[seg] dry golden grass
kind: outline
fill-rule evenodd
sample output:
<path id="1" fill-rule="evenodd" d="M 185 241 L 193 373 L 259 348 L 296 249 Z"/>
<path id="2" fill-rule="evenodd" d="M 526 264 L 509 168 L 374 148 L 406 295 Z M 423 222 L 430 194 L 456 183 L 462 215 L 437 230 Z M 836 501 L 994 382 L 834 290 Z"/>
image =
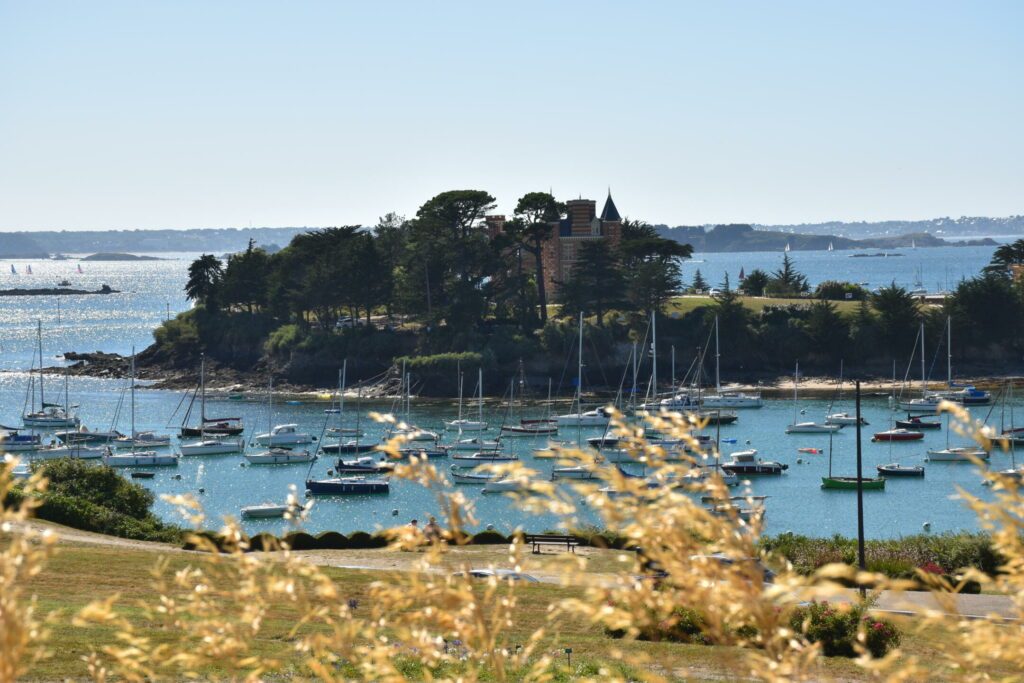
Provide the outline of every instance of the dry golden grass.
<path id="1" fill-rule="evenodd" d="M 856 660 L 825 659 L 800 630 L 789 627 L 791 611 L 803 600 L 843 596 L 838 580 L 871 581 L 876 587 L 899 591 L 904 585 L 875 575 L 855 574 L 846 566 L 830 566 L 807 578 L 784 570 L 774 585 L 763 584 L 753 563 L 719 564 L 702 558 L 713 551 L 737 558 L 755 557 L 759 520 L 709 512 L 696 494 L 716 496 L 723 504 L 731 494 L 717 476 L 693 480 L 693 463 L 665 462 L 665 452 L 643 440 L 644 429 L 615 423 L 633 456 L 645 459 L 655 476 L 677 486 L 653 488 L 592 460 L 587 453 L 566 451 L 561 456 L 596 468 L 601 482 L 577 482 L 570 494 L 534 477 L 520 462 L 491 466 L 526 483 L 527 490 L 514 494 L 522 508 L 557 514 L 570 521 L 581 496 L 610 529 L 627 536 L 668 572 L 661 583 L 635 580 L 632 561 L 601 575 L 586 572 L 587 560 L 567 554 L 545 560 L 544 571 L 563 575 L 563 587 L 454 577 L 450 570 L 479 562 L 479 556 L 452 553 L 446 539 L 427 540 L 420 530 L 404 527 L 391 530 L 393 552 L 416 550 L 412 571 L 390 573 L 327 569 L 305 561 L 298 553 L 242 553 L 244 538 L 230 519 L 222 532 L 235 552 L 204 555 L 171 553 L 154 564 L 151 553 L 130 549 L 70 547 L 52 559 L 53 542 L 16 524 L 32 514 L 28 507 L 4 510 L 3 590 L 0 599 L 4 644 L 0 659 L 2 681 L 27 673 L 34 677 L 88 676 L 96 680 L 117 679 L 314 677 L 326 680 L 560 680 L 573 676 L 598 680 L 662 680 L 718 676 L 776 681 L 873 678 L 892 680 L 1022 680 L 1024 641 L 1021 622 L 971 621 L 934 613 L 915 618 L 903 648 L 876 660 L 863 650 Z M 1024 504 L 1013 482 L 991 474 L 997 501 L 969 500 L 1009 561 L 1000 577 L 966 576 L 1014 597 L 1016 614 L 1021 615 L 1024 562 L 1020 528 Z M 446 529 L 457 532 L 474 522 L 472 506 L 431 462 L 415 460 L 398 465 L 395 475 L 418 483 L 436 496 Z M 632 638 L 653 625 L 663 629 L 680 619 L 679 607 L 697 608 L 704 617 L 702 635 L 718 644 L 714 647 L 637 641 Z M 690 441 L 693 423 L 683 415 L 648 419 L 648 426 Z M 535 560 L 515 542 L 493 559 L 496 565 L 530 571 Z M 950 406 L 962 431 L 985 442 L 987 435 L 960 409 Z M 203 523 L 201 512 L 192 500 L 176 500 L 194 525 Z M 935 592 L 945 611 L 955 612 L 956 604 Z M 569 670 L 564 647 L 572 647 L 576 662 Z M 611 628 L 627 634 L 619 641 L 605 635 Z M 40 626 L 40 611 L 50 612 L 46 630 Z M 49 646 L 61 655 L 42 660 Z M 10 486 L 6 467 L 0 481 Z M 47 560 L 53 571 L 40 571 Z"/>

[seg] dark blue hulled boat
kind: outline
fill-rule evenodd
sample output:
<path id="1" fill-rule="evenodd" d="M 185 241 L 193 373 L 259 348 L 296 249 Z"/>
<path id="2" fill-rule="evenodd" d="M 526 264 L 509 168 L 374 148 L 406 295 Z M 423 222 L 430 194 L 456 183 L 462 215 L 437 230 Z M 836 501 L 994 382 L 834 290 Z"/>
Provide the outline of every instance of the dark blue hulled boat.
<path id="1" fill-rule="evenodd" d="M 353 454 L 370 452 L 377 448 L 378 444 L 354 441 L 350 441 L 345 443 L 329 444 L 321 444 L 320 450 L 326 454 Z"/>
<path id="2" fill-rule="evenodd" d="M 388 494 L 390 491 L 389 480 L 380 478 L 355 477 L 340 477 L 327 479 L 306 481 L 306 490 L 309 495 L 350 495 L 373 494 Z"/>

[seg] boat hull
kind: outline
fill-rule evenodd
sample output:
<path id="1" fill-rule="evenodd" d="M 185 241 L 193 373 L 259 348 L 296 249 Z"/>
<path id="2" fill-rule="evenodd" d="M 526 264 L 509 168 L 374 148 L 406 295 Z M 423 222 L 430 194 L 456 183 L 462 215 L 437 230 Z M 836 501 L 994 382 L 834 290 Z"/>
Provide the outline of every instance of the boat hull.
<path id="1" fill-rule="evenodd" d="M 836 490 L 856 490 L 858 487 L 858 477 L 822 477 L 822 488 Z M 862 477 L 860 480 L 860 485 L 863 490 L 880 490 L 885 488 L 885 479 L 880 477 Z"/>
<path id="2" fill-rule="evenodd" d="M 237 454 L 244 452 L 244 442 L 240 439 L 235 440 L 210 440 L 199 442 L 183 444 L 180 447 L 180 452 L 184 456 L 222 455 Z"/>
<path id="3" fill-rule="evenodd" d="M 246 454 L 245 457 L 248 462 L 254 465 L 278 465 L 308 463 L 314 461 L 316 456 L 306 451 L 279 451 L 271 450 L 266 452 Z"/>
<path id="4" fill-rule="evenodd" d="M 305 482 L 307 492 L 311 495 L 355 495 L 386 494 L 390 492 L 389 482 L 384 480 L 343 479 L 309 480 Z"/>
<path id="5" fill-rule="evenodd" d="M 116 454 L 104 456 L 103 459 L 105 464 L 110 467 L 151 467 L 174 466 L 178 466 L 178 457 L 174 455 L 158 455 L 154 453 L 148 454 Z"/>
<path id="6" fill-rule="evenodd" d="M 880 465 L 875 468 L 879 474 L 885 477 L 921 477 L 925 476 L 925 468 L 921 466 L 903 466 L 896 464 L 890 464 L 888 465 Z"/>

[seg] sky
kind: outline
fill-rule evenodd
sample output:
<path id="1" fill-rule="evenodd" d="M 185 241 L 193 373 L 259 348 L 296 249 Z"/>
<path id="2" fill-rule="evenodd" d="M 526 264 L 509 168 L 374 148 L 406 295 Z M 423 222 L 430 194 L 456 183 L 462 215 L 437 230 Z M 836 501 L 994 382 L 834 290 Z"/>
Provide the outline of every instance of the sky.
<path id="1" fill-rule="evenodd" d="M 522 193 L 550 189 L 562 200 L 581 196 L 602 201 L 609 187 L 623 215 L 672 225 L 729 222 L 786 223 L 1024 214 L 1024 2 L 819 2 L 572 2 L 308 2 L 0 0 L 0 230 L 173 228 L 371 224 L 390 210 L 410 217 L 430 196 L 449 189 L 485 189 L 497 198 L 499 212 L 510 213 Z"/>

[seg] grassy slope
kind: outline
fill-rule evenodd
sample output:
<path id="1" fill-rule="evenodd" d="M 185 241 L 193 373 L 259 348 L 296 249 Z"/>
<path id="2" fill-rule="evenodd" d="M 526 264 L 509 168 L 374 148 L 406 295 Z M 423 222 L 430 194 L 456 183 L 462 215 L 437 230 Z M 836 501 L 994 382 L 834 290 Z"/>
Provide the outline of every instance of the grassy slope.
<path id="1" fill-rule="evenodd" d="M 59 609 L 64 617 L 52 625 L 51 657 L 35 667 L 29 679 L 50 679 L 85 676 L 86 670 L 81 657 L 113 640 L 113 629 L 91 627 L 87 629 L 70 625 L 70 615 L 93 599 L 119 592 L 124 598 L 119 610 L 143 628 L 143 634 L 157 641 L 168 641 L 171 636 L 154 627 L 146 628 L 141 611 L 132 604 L 138 599 L 153 603 L 157 596 L 150 592 L 150 571 L 162 553 L 140 549 L 66 544 L 34 583 L 41 612 Z M 688 669 L 722 681 L 745 677 L 741 659 L 733 648 L 657 643 L 629 643 L 608 639 L 599 628 L 573 620 L 564 620 L 548 638 L 544 649 L 553 652 L 565 647 L 573 647 L 573 672 L 595 672 L 593 668 L 598 662 L 607 661 L 606 654 L 610 647 L 622 647 L 628 652 L 647 655 L 659 672 L 670 673 Z M 524 640 L 543 623 L 548 605 L 578 591 L 553 585 L 530 585 L 519 592 L 521 605 L 513 638 Z M 255 655 L 288 659 L 292 645 L 284 638 L 295 616 L 282 607 L 267 621 L 263 631 L 253 644 Z M 369 583 L 386 577 L 387 573 L 326 568 L 326 572 L 342 585 L 350 596 L 365 602 Z M 928 655 L 945 646 L 946 638 L 935 633 L 907 635 L 904 649 L 929 660 Z M 861 673 L 849 660 L 835 659 L 823 662 L 823 675 L 859 680 Z M 167 554 L 170 572 L 204 560 L 202 556 L 173 552 Z M 287 669 L 301 676 L 304 672 L 296 658 Z M 494 561 L 503 555 L 503 549 L 495 547 Z M 215 677 L 218 672 L 214 670 L 201 673 Z"/>
<path id="2" fill-rule="evenodd" d="M 740 300 L 746 308 L 756 313 L 769 306 L 808 305 L 817 300 L 813 299 L 803 299 L 760 297 L 751 297 L 743 296 Z M 683 296 L 674 298 L 666 308 L 666 313 L 678 312 L 681 316 L 697 308 L 710 306 L 714 304 L 714 300 L 708 296 Z M 859 302 L 853 301 L 833 301 L 840 313 L 851 314 L 857 309 Z"/>

